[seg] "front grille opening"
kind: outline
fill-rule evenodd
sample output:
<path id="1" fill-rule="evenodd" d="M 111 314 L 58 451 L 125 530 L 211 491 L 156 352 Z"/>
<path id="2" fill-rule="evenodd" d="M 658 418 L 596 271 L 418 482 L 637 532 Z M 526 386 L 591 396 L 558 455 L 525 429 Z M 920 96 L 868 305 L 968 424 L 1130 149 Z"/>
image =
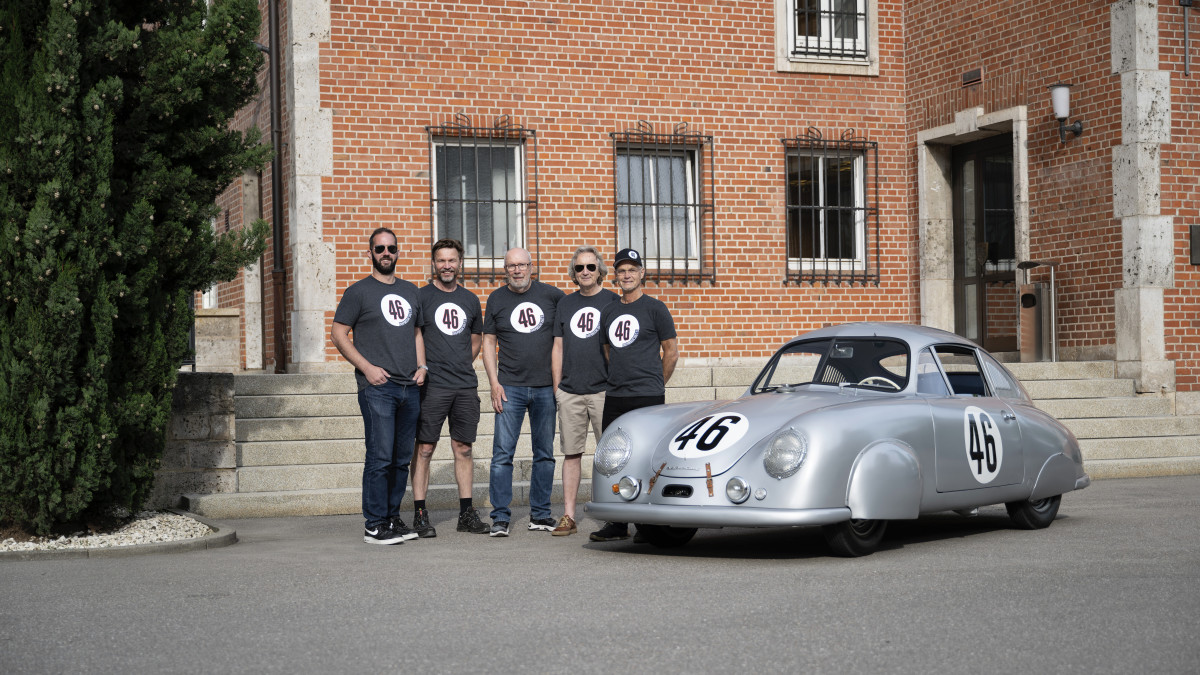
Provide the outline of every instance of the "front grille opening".
<path id="1" fill-rule="evenodd" d="M 662 490 L 662 497 L 687 498 L 691 496 L 693 491 L 692 487 L 689 485 L 666 485 Z"/>

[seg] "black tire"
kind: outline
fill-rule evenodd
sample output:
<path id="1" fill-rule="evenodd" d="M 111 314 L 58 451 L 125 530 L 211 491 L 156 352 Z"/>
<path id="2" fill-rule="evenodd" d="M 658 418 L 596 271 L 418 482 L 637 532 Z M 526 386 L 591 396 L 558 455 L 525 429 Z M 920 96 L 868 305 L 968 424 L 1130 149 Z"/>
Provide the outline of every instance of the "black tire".
<path id="1" fill-rule="evenodd" d="M 869 555 L 877 549 L 884 535 L 887 524 L 887 520 L 853 519 L 839 523 L 822 526 L 822 533 L 833 554 L 843 557 L 859 557 Z"/>
<path id="2" fill-rule="evenodd" d="M 697 532 L 697 528 L 684 528 L 660 525 L 636 524 L 636 531 L 637 538 L 658 547 L 679 547 L 689 542 Z"/>
<path id="3" fill-rule="evenodd" d="M 1061 500 L 1061 494 L 1041 500 L 1010 502 L 1005 504 L 1009 517 L 1017 528 L 1030 530 L 1046 528 L 1052 523 L 1058 512 Z"/>

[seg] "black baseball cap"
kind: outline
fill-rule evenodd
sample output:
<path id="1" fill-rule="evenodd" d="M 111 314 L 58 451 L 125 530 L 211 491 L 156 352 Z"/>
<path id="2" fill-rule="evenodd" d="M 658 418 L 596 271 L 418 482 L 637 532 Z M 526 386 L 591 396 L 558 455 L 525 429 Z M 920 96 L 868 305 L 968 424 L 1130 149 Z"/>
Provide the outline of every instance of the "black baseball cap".
<path id="1" fill-rule="evenodd" d="M 635 250 L 630 248 L 626 248 L 619 251 L 615 256 L 614 269 L 623 263 L 628 262 L 635 264 L 639 267 L 644 267 L 641 254 Z"/>

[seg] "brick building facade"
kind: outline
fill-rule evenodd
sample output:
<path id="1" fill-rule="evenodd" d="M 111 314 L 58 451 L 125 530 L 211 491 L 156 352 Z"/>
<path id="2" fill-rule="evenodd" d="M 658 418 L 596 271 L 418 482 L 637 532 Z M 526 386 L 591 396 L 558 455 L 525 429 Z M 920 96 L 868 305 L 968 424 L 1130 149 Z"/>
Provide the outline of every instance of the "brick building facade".
<path id="1" fill-rule="evenodd" d="M 364 239 L 378 225 L 396 229 L 402 252 L 397 274 L 420 284 L 427 276 L 429 243 L 447 233 L 468 241 L 468 286 L 483 298 L 501 282 L 500 258 L 508 244 L 530 248 L 543 280 L 570 291 L 565 266 L 576 246 L 587 242 L 609 253 L 631 244 L 652 258 L 649 292 L 666 302 L 677 320 L 683 357 L 761 357 L 790 336 L 829 323 L 868 319 L 920 323 L 953 330 L 1017 359 L 1020 261 L 1055 262 L 1060 359 L 1113 359 L 1142 392 L 1179 390 L 1179 405 L 1200 408 L 1200 303 L 1191 229 L 1199 224 L 1197 46 L 1184 50 L 1185 9 L 1173 0 L 1064 3 L 1036 0 L 981 4 L 934 0 L 708 0 L 673 2 L 479 0 L 474 2 L 281 0 L 283 274 L 276 273 L 271 258 L 216 290 L 216 305 L 242 309 L 242 367 L 305 372 L 346 369 L 327 337 L 336 304 L 346 286 L 370 272 Z M 222 200 L 218 230 L 271 214 L 270 168 L 231 187 Z M 1069 124 L 1082 120 L 1082 134 L 1059 133 L 1048 85 L 1072 83 Z M 261 97 L 237 122 L 270 130 L 266 68 Z M 283 280 L 283 327 L 277 325 L 275 293 Z M 1048 282 L 1048 265 L 1030 271 L 1033 281 Z"/>

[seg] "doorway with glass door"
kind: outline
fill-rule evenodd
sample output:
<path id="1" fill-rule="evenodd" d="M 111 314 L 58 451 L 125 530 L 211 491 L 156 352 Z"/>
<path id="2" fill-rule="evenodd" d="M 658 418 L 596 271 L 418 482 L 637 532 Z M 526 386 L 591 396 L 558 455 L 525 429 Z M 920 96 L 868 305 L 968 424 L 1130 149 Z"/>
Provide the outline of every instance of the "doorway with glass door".
<path id="1" fill-rule="evenodd" d="M 955 147 L 953 154 L 953 184 L 955 251 L 955 333 L 974 341 L 993 353 L 1016 352 L 1018 348 L 1018 301 L 1016 288 L 1015 231 L 1012 135 L 1004 135 Z"/>

